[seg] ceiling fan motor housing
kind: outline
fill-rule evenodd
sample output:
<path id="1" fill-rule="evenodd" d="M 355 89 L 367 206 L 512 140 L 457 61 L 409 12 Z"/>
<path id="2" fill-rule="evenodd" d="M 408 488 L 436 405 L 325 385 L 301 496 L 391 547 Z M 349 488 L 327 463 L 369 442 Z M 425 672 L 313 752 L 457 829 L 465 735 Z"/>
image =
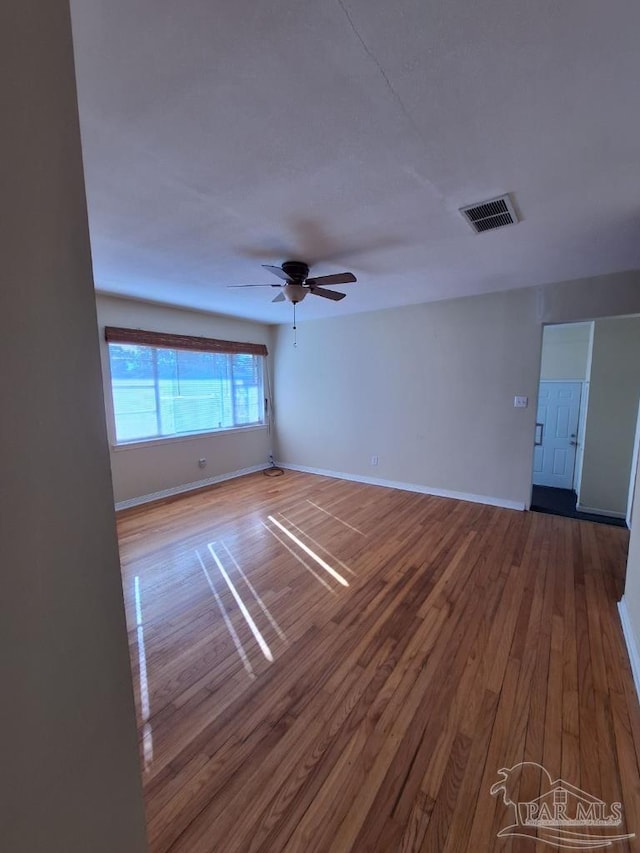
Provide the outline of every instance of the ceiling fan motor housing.
<path id="1" fill-rule="evenodd" d="M 282 265 L 282 270 L 296 283 L 302 284 L 305 281 L 309 274 L 309 268 L 306 263 L 298 261 L 285 261 Z"/>

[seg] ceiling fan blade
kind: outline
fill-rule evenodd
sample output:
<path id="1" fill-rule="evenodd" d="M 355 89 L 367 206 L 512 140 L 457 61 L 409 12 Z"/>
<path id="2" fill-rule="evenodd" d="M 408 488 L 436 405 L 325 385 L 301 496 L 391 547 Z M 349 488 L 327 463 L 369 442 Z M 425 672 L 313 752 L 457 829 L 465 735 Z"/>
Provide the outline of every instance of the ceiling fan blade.
<path id="1" fill-rule="evenodd" d="M 262 264 L 263 268 L 268 270 L 286 282 L 291 282 L 294 280 L 280 267 L 274 266 L 272 265 Z"/>
<path id="2" fill-rule="evenodd" d="M 285 296 L 283 292 L 281 292 L 271 301 L 274 302 L 280 302 L 285 301 Z"/>
<path id="3" fill-rule="evenodd" d="M 330 290 L 315 286 L 314 284 L 309 284 L 309 291 L 314 295 L 320 296 L 334 301 L 338 301 L 344 298 L 346 294 Z"/>
<path id="4" fill-rule="evenodd" d="M 275 287 L 279 288 L 283 286 L 279 284 L 242 284 L 240 285 L 227 285 L 228 288 L 237 288 L 258 287 Z"/>
<path id="5" fill-rule="evenodd" d="M 352 283 L 357 281 L 356 277 L 350 272 L 342 272 L 344 273 L 315 277 L 307 279 L 307 284 L 330 285 Z"/>

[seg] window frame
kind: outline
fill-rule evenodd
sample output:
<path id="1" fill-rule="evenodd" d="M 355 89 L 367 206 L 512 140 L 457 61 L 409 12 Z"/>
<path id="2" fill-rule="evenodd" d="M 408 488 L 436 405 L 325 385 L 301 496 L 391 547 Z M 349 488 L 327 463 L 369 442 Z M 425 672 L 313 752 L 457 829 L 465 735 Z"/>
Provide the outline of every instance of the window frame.
<path id="1" fill-rule="evenodd" d="M 188 441 L 216 434 L 251 431 L 268 428 L 268 416 L 264 402 L 266 382 L 266 359 L 268 352 L 264 344 L 248 343 L 166 333 L 161 333 L 138 329 L 105 326 L 104 333 L 106 344 L 106 352 L 108 387 L 108 408 L 112 450 L 116 451 L 129 449 L 143 445 L 150 446 L 183 441 Z M 111 354 L 109 348 L 111 344 L 135 345 L 158 349 L 178 350 L 222 354 L 229 356 L 244 354 L 260 356 L 262 397 L 261 418 L 259 422 L 177 433 L 166 435 L 155 435 L 139 438 L 118 440 L 111 365 Z M 235 399 L 233 405 L 235 411 Z"/>

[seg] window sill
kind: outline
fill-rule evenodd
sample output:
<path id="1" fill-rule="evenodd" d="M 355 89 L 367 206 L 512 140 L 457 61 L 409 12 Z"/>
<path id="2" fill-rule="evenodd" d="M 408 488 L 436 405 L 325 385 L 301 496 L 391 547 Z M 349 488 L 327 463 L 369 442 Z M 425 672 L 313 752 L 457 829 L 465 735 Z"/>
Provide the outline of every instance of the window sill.
<path id="1" fill-rule="evenodd" d="M 117 443 L 111 443 L 111 450 L 115 452 L 130 450 L 143 447 L 150 447 L 190 441 L 220 435 L 227 435 L 231 433 L 241 433 L 250 431 L 263 430 L 268 428 L 268 424 L 256 424 L 244 426 L 200 432 L 191 433 L 175 436 L 160 437 Z"/>

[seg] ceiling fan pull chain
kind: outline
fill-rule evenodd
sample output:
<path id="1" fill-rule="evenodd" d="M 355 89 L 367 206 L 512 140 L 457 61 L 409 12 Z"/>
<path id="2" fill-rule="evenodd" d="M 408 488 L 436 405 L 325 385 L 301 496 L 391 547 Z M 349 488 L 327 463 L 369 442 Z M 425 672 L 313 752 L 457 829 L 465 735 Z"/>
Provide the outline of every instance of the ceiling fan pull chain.
<path id="1" fill-rule="evenodd" d="M 294 348 L 297 348 L 297 338 L 296 315 L 296 304 L 294 301 L 293 306 L 293 324 L 294 338 L 294 342 L 293 344 Z"/>

